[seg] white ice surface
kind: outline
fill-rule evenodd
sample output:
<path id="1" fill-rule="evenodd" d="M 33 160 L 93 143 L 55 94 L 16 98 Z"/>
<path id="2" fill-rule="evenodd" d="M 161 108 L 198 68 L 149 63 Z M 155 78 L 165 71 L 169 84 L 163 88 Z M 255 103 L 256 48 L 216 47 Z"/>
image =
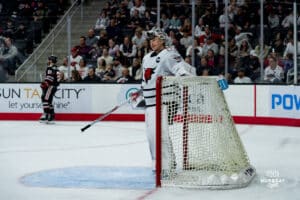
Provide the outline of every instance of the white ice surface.
<path id="1" fill-rule="evenodd" d="M 21 184 L 20 180 L 23 176 L 45 170 L 78 166 L 114 166 L 151 167 L 150 156 L 146 140 L 144 122 L 101 122 L 96 124 L 83 133 L 79 130 L 89 122 L 58 122 L 54 125 L 47 125 L 32 121 L 0 121 L 0 200 L 130 200 L 137 200 L 148 199 L 152 200 L 171 199 L 175 200 L 179 199 L 190 200 L 198 199 L 213 200 L 271 200 L 300 199 L 300 162 L 299 158 L 300 152 L 300 129 L 296 127 L 237 125 L 238 129 L 252 165 L 257 169 L 257 175 L 251 184 L 246 188 L 231 190 L 194 190 L 167 188 L 161 188 L 152 190 L 98 189 L 76 188 L 53 188 L 31 187 Z M 274 177 L 266 176 L 273 172 Z"/>

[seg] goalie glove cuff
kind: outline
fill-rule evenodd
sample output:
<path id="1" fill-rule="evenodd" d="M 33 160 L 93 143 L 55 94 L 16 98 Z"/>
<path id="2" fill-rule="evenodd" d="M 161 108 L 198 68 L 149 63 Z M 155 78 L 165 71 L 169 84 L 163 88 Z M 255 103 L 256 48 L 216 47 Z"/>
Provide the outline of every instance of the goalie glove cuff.
<path id="1" fill-rule="evenodd" d="M 46 81 L 43 81 L 40 85 L 41 88 L 44 89 L 48 88 L 48 84 L 49 85 Z"/>
<path id="2" fill-rule="evenodd" d="M 132 93 L 130 97 L 131 99 L 130 103 L 133 108 L 135 109 L 140 108 L 144 108 L 145 106 L 145 102 L 144 98 L 142 94 L 142 90 L 139 90 L 139 91 Z"/>

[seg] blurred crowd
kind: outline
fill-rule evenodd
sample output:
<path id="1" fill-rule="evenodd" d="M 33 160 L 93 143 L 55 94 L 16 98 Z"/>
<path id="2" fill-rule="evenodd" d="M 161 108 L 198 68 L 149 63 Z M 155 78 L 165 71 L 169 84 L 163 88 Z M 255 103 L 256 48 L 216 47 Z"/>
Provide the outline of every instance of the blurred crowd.
<path id="1" fill-rule="evenodd" d="M 140 82 L 142 78 L 141 62 L 144 55 L 150 51 L 149 42 L 146 37 L 146 32 L 158 26 L 169 35 L 168 47 L 177 49 L 184 59 L 196 68 L 197 75 L 203 76 L 224 74 L 230 83 L 252 83 L 256 82 L 277 83 L 286 83 L 287 75 L 293 68 L 293 62 L 300 54 L 300 42 L 296 53 L 294 49 L 294 31 L 293 0 L 264 0 L 264 24 L 263 28 L 264 36 L 264 45 L 262 49 L 260 43 L 260 1 L 240 0 L 230 0 L 226 10 L 223 0 L 196 1 L 196 8 L 194 34 L 192 34 L 192 14 L 190 0 L 176 0 L 172 1 L 160 0 L 160 22 L 157 23 L 157 11 L 156 1 L 146 0 L 107 0 L 103 8 L 99 8 L 99 14 L 95 18 L 95 24 L 88 29 L 86 34 L 78 38 L 78 43 L 71 48 L 71 57 L 66 56 L 60 59 L 60 81 L 77 82 L 100 82 L 129 83 Z M 225 73 L 225 23 L 228 19 L 228 73 Z M 31 0 L 29 4 L 21 4 L 23 8 L 31 7 L 34 1 L 38 10 L 41 1 Z M 50 22 L 40 26 L 42 31 L 48 32 Z M 261 77 L 261 67 L 259 55 L 263 55 L 263 77 Z M 300 18 L 297 14 L 297 26 L 300 27 Z M 33 10 L 33 18 L 40 13 Z M 34 43 L 38 43 L 39 37 L 34 39 Z M 30 45 L 27 44 L 26 51 L 30 50 Z M 64 1 L 58 1 L 62 6 Z M 56 10 L 55 14 L 63 11 Z M 193 60 L 191 54 L 196 55 Z M 226 20 L 226 11 L 229 15 Z M 22 14 L 26 16 L 32 16 L 29 14 Z"/>
<path id="2" fill-rule="evenodd" d="M 158 26 L 169 35 L 169 47 L 177 49 L 184 59 L 195 67 L 199 76 L 215 75 L 224 74 L 230 83 L 251 83 L 256 82 L 281 83 L 285 82 L 288 71 L 293 68 L 293 60 L 298 55 L 294 51 L 293 44 L 293 1 L 264 1 L 264 46 L 262 50 L 260 44 L 260 1 L 231 0 L 228 6 L 228 31 L 229 35 L 228 46 L 228 73 L 225 74 L 225 24 L 226 18 L 224 1 L 196 1 L 196 24 L 192 35 L 191 5 L 188 0 L 179 0 L 171 1 L 161 0 L 160 23 L 156 23 L 157 16 L 155 3 L 151 1 L 135 0 L 108 0 L 103 8 L 99 9 L 99 15 L 95 20 L 95 25 L 88 30 L 86 35 L 81 37 L 78 44 L 72 48 L 71 64 L 73 81 L 104 82 L 115 82 L 120 83 L 141 81 L 142 77 L 141 61 L 144 55 L 150 51 L 149 42 L 146 37 L 146 31 Z M 259 56 L 262 52 L 264 73 L 262 78 L 260 73 L 261 67 Z M 61 69 L 68 70 L 66 58 Z M 63 74 L 62 80 L 68 80 L 67 72 Z M 297 15 L 297 25 L 300 26 L 300 19 Z M 195 56 L 194 63 L 192 57 L 193 52 Z"/>
<path id="3" fill-rule="evenodd" d="M 32 53 L 34 48 L 40 43 L 44 35 L 48 33 L 54 24 L 56 24 L 58 17 L 63 14 L 68 6 L 68 1 L 66 0 L 15 0 L 6 1 L 2 0 L 0 2 L 0 81 L 6 80 L 5 79 L 6 74 L 10 75 L 14 75 L 16 70 L 28 56 L 28 55 Z"/>

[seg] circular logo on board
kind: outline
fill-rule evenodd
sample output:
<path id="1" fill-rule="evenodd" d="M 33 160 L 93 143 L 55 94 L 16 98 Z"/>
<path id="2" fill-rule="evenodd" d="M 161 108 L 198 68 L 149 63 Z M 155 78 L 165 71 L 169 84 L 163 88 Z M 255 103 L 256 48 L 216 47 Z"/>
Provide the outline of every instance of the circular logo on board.
<path id="1" fill-rule="evenodd" d="M 130 88 L 126 91 L 125 96 L 126 99 L 130 98 L 131 94 L 138 91 L 140 89 L 136 88 Z"/>

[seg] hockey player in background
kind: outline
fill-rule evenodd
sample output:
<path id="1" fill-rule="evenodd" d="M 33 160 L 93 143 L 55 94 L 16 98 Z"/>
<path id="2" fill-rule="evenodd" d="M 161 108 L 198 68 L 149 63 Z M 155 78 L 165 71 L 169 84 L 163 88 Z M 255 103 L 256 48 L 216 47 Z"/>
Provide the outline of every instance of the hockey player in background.
<path id="1" fill-rule="evenodd" d="M 53 55 L 52 55 L 48 57 L 47 67 L 44 80 L 40 85 L 40 86 L 42 90 L 42 95 L 41 97 L 43 109 L 44 112 L 40 119 L 40 122 L 45 123 L 54 123 L 55 116 L 54 107 L 52 103 L 53 102 L 53 98 L 57 89 L 59 85 L 58 74 L 59 73 L 58 68 L 56 65 L 57 61 L 57 57 Z"/>
<path id="2" fill-rule="evenodd" d="M 173 48 L 169 48 L 169 39 L 167 34 L 158 29 L 155 29 L 147 32 L 147 36 L 150 41 L 150 44 L 152 51 L 145 55 L 142 62 L 143 73 L 142 88 L 142 94 L 145 100 L 145 110 L 146 132 L 147 137 L 150 150 L 153 167 L 155 170 L 156 151 L 155 153 L 156 147 L 155 141 L 156 129 L 156 79 L 160 76 L 187 76 L 196 75 L 195 68 L 188 64 L 184 60 L 177 51 Z M 174 153 L 168 153 L 164 147 L 168 146 L 172 146 L 171 142 L 167 133 L 167 131 L 163 131 L 162 139 L 162 143 L 164 143 L 162 151 L 162 169 L 163 173 L 173 169 L 169 169 L 172 164 L 174 167 L 175 157 Z M 132 93 L 132 100 L 139 99 L 140 92 Z"/>

